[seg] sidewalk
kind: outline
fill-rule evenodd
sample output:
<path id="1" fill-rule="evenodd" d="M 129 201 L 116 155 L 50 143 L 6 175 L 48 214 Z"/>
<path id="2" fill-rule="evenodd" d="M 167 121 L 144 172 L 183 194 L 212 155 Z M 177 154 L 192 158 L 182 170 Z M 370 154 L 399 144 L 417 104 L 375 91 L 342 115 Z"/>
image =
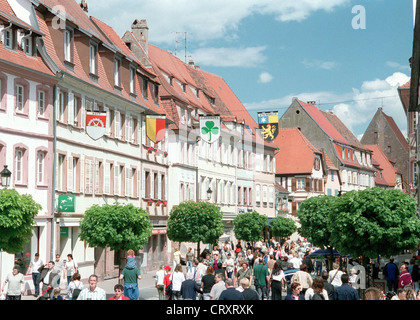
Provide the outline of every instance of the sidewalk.
<path id="1" fill-rule="evenodd" d="M 153 271 L 150 271 L 146 273 L 142 274 L 142 278 L 139 282 L 139 291 L 140 293 L 139 300 L 158 300 L 157 291 L 155 287 L 155 275 L 157 270 Z M 104 289 L 107 295 L 107 299 L 114 295 L 114 287 L 118 282 L 118 278 L 111 278 L 113 279 L 103 280 L 98 282 L 98 287 Z M 30 296 L 24 295 L 26 296 L 22 296 L 22 300 L 37 300 L 38 297 L 34 297 L 33 295 L 28 295 Z M 65 294 L 65 290 L 63 288 L 61 294 Z M 87 280 L 82 282 L 87 286 Z"/>

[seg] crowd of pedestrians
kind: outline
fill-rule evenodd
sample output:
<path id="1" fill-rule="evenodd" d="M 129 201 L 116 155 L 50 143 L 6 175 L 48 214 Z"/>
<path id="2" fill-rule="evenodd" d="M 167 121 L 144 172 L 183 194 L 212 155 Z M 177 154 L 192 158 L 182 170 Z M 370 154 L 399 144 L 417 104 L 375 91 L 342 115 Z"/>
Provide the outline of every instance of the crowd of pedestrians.
<path id="1" fill-rule="evenodd" d="M 288 239 L 282 243 L 271 239 L 267 241 L 258 241 L 254 243 L 239 243 L 235 245 L 229 242 L 214 246 L 212 250 L 205 250 L 198 256 L 191 247 L 183 257 L 178 247 L 173 251 L 173 264 L 160 266 L 154 277 L 159 300 L 362 300 L 420 300 L 419 279 L 419 268 L 415 258 L 418 254 L 414 254 L 412 260 L 399 263 L 391 257 L 388 262 L 381 267 L 379 261 L 371 261 L 374 279 L 378 277 L 380 269 L 386 283 L 386 291 L 371 286 L 362 292 L 364 277 L 357 277 L 360 270 L 359 260 L 348 259 L 345 264 L 337 257 L 330 268 L 327 260 L 321 255 L 315 257 L 310 254 L 318 249 L 304 240 L 292 241 Z M 87 286 L 82 283 L 77 264 L 70 253 L 63 262 L 59 256 L 45 264 L 36 253 L 25 274 L 31 273 L 35 289 L 34 296 L 40 299 L 63 300 L 106 300 L 105 291 L 97 286 L 98 280 L 97 275 L 90 275 Z M 118 283 L 114 288 L 115 295 L 109 300 L 137 300 L 139 296 L 138 282 L 141 278 L 141 273 L 135 262 L 135 253 L 130 249 L 127 253 L 127 262 L 119 278 L 123 285 Z M 24 290 L 24 276 L 19 272 L 19 268 L 15 267 L 5 280 L 1 288 L 2 297 L 8 300 L 20 300 Z M 186 263 L 185 270 L 180 263 L 184 257 Z"/>

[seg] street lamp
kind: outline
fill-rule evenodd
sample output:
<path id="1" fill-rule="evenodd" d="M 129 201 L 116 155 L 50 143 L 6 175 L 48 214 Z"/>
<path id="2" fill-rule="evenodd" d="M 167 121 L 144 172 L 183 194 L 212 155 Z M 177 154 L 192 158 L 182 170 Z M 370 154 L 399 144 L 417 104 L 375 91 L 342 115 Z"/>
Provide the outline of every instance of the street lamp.
<path id="1" fill-rule="evenodd" d="M 212 191 L 210 187 L 209 187 L 207 191 L 207 200 L 210 201 L 212 193 Z"/>
<path id="2" fill-rule="evenodd" d="M 5 165 L 4 164 L 4 169 L 0 172 L 1 178 L 1 185 L 5 188 L 7 188 L 10 184 L 11 171 L 6 168 L 9 166 Z"/>

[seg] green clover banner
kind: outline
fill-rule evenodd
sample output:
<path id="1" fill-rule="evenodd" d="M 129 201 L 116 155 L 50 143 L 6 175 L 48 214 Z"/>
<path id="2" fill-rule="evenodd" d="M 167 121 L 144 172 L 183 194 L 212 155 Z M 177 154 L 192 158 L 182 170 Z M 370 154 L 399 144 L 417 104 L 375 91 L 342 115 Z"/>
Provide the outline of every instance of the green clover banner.
<path id="1" fill-rule="evenodd" d="M 200 135 L 203 141 L 205 141 L 209 143 L 212 143 L 220 138 L 221 126 L 220 116 L 200 116 Z"/>

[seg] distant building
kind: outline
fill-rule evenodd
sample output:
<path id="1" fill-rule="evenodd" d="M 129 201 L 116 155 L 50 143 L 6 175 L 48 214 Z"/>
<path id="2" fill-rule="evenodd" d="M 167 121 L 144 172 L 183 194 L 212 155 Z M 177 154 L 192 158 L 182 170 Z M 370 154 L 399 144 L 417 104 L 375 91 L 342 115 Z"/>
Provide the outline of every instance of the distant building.
<path id="1" fill-rule="evenodd" d="M 384 113 L 382 108 L 378 108 L 378 109 L 367 128 L 360 142 L 365 145 L 377 145 L 388 158 L 395 163 L 395 166 L 402 175 L 403 182 L 401 188 L 408 193 L 410 183 L 409 162 L 410 147 L 406 139 L 401 132 L 392 117 L 389 116 Z"/>
<path id="2" fill-rule="evenodd" d="M 374 153 L 372 154 L 373 160 L 373 164 L 376 169 L 375 186 L 385 188 L 393 188 L 398 189 L 402 191 L 403 189 L 402 177 L 402 173 L 398 169 L 395 162 L 389 159 L 383 151 L 378 145 L 364 145 Z"/>
<path id="3" fill-rule="evenodd" d="M 338 192 L 345 192 L 353 190 L 361 190 L 375 186 L 374 177 L 375 170 L 371 161 L 372 152 L 362 145 L 346 126 L 342 122 L 338 117 L 331 112 L 327 112 L 320 109 L 313 103 L 306 103 L 295 98 L 292 103 L 283 115 L 279 121 L 279 128 L 298 128 L 317 150 L 323 150 L 328 156 L 334 166 L 339 169 L 339 173 L 341 178 L 341 190 Z"/>

